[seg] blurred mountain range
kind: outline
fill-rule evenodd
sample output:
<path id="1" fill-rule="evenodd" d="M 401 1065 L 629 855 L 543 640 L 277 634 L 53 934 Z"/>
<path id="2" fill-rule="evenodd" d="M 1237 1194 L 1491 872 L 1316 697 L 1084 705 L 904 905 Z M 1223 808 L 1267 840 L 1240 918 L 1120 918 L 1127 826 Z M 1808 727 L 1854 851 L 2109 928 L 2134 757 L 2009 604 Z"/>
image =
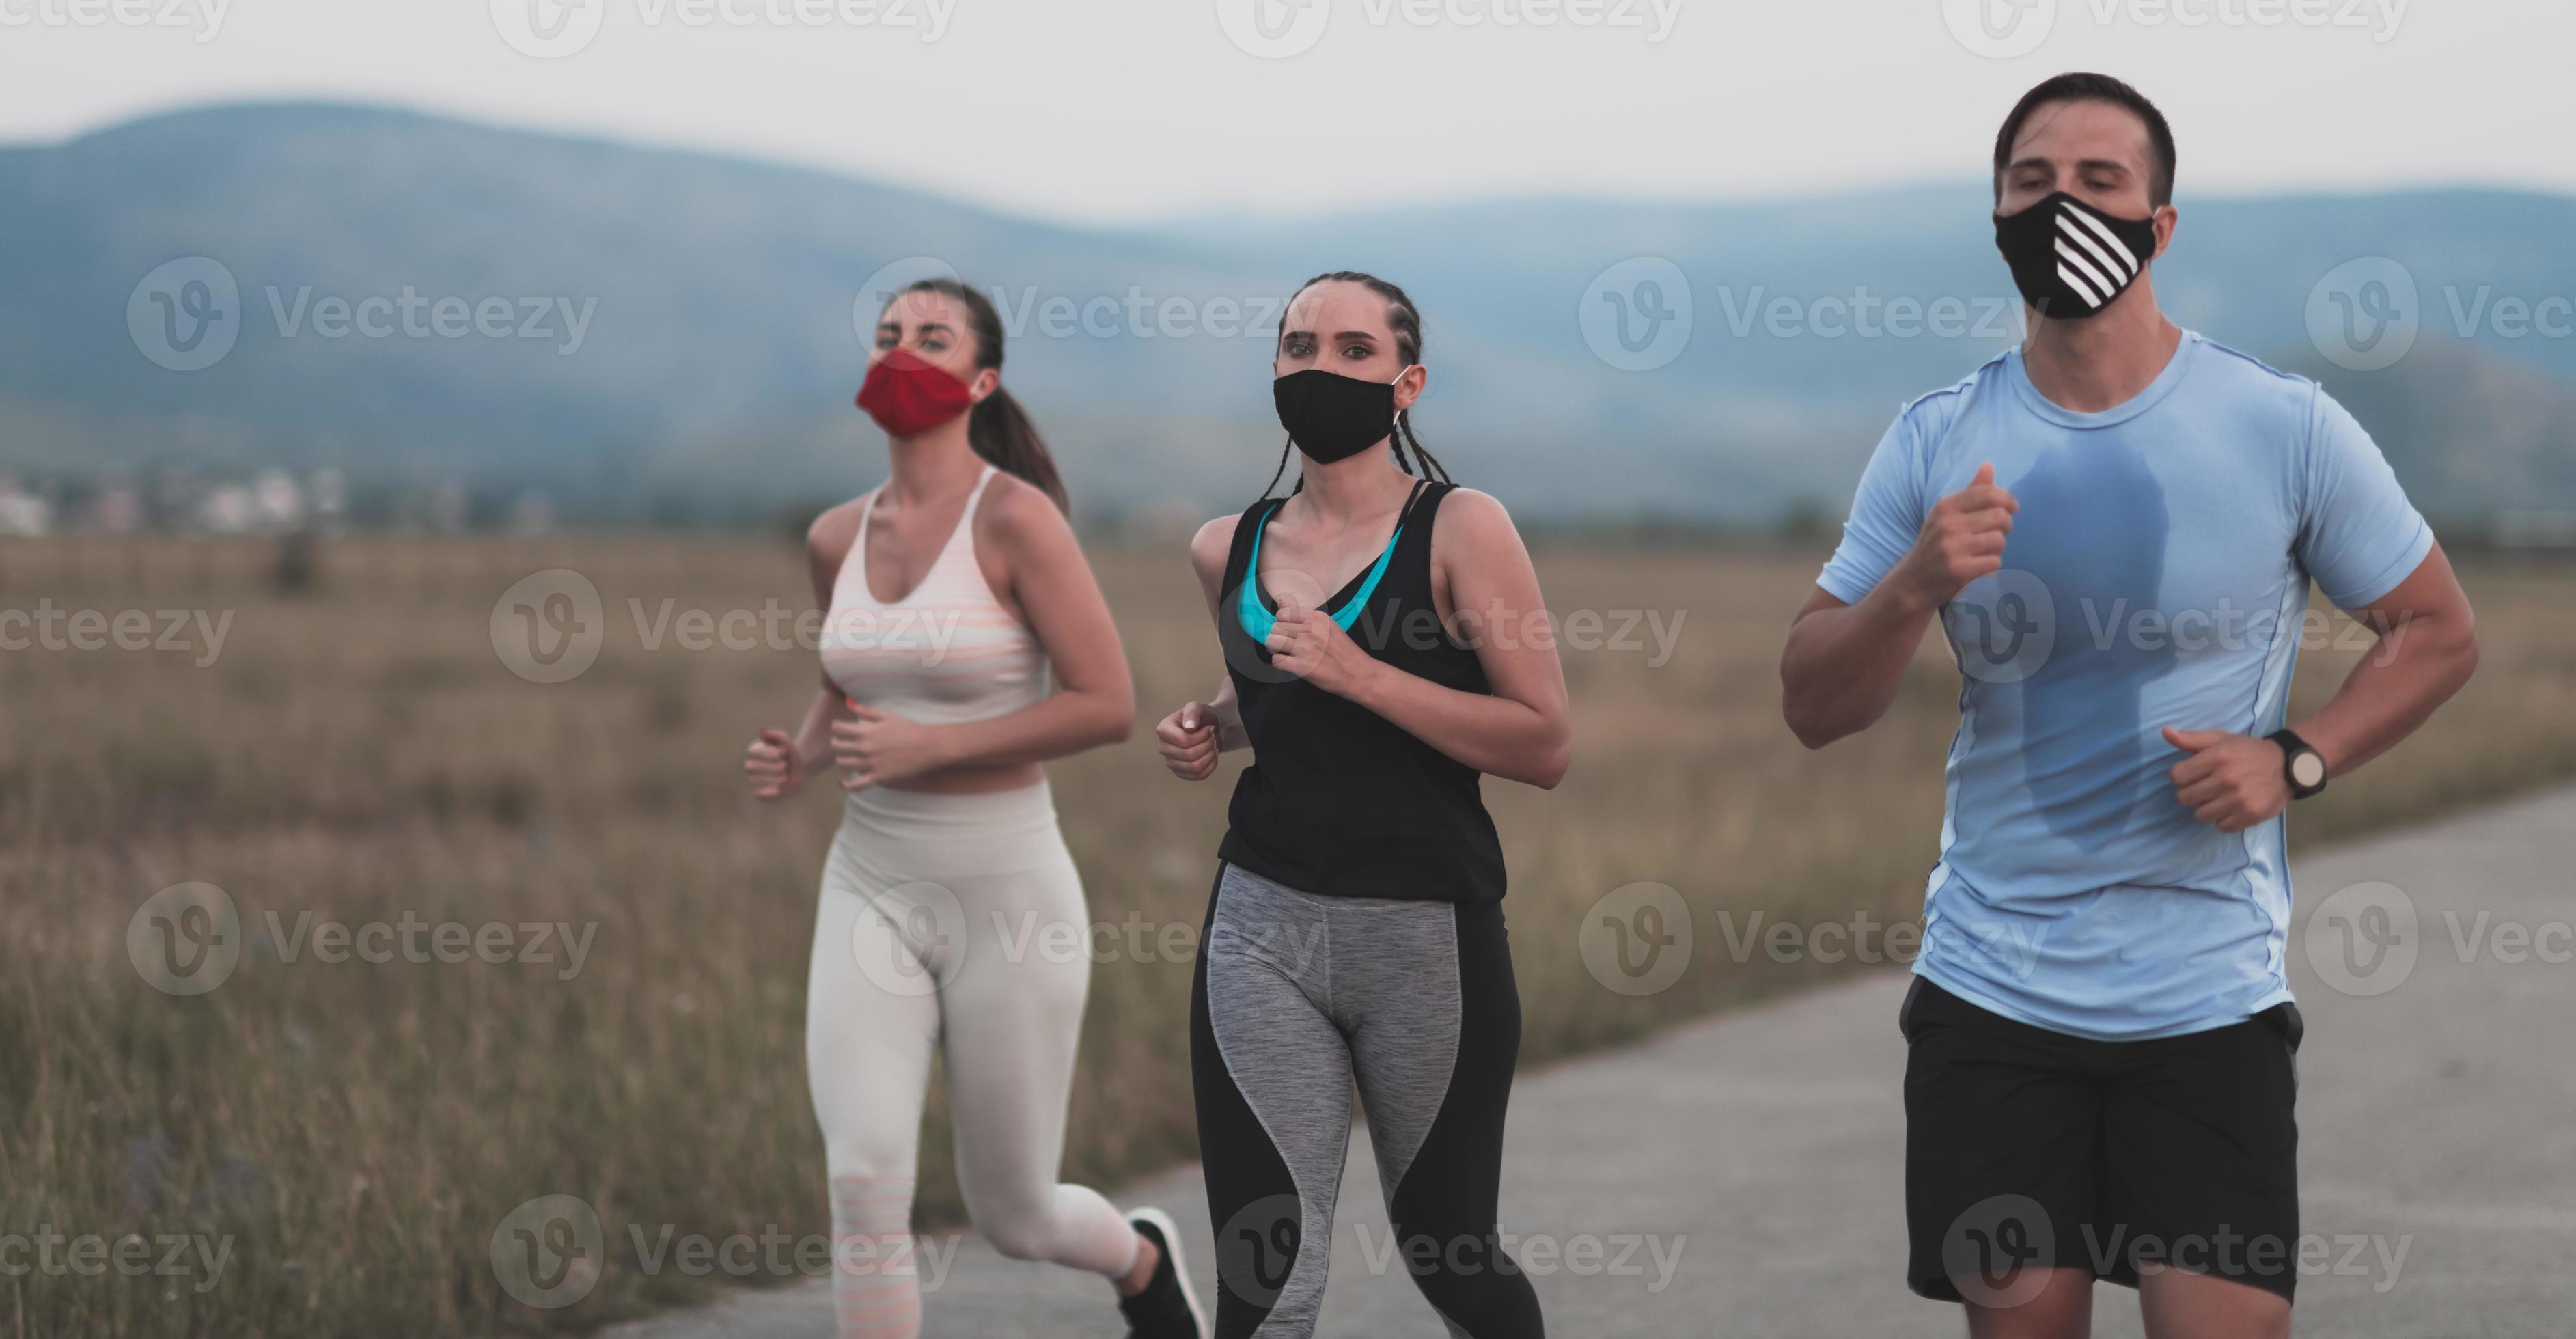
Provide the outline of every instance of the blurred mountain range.
<path id="1" fill-rule="evenodd" d="M 1388 202 L 1300 219 L 1207 218 L 1115 232 L 1016 218 L 867 181 L 702 153 L 536 134 L 365 106 L 228 105 L 153 117 L 59 143 L 0 147 L 0 468 L 51 477 L 335 466 L 358 488 L 544 489 L 576 518 L 724 519 L 857 492 L 883 473 L 882 441 L 854 408 L 877 275 L 936 262 L 995 294 L 1012 329 L 1005 376 L 1054 442 L 1081 506 L 1093 514 L 1238 505 L 1269 477 L 1282 446 L 1264 386 L 1279 300 L 1310 273 L 1370 269 L 1407 285 L 1424 313 L 1432 384 L 1416 425 L 1453 472 L 1533 516 L 1761 522 L 1802 506 L 1838 515 L 1862 459 L 1904 399 L 1955 380 L 2014 340 L 2018 309 L 1993 243 L 1982 183 L 1744 205 L 1535 198 L 1427 208 Z M 2465 516 L 2505 508 L 2576 508 L 2575 199 L 2479 189 L 2199 200 L 2184 180 L 2182 229 L 2157 278 L 2168 311 L 2215 339 L 2320 379 L 2372 429 L 2426 510 Z M 2329 272 L 2370 256 L 2414 286 L 2412 350 L 2385 369 L 2351 372 L 2322 356 L 2312 322 L 2407 316 L 2387 285 L 2321 297 Z M 231 320 L 230 350 L 193 371 L 179 335 Z M 1679 325 L 1687 301 L 1687 334 L 1639 352 L 1616 336 Z"/>

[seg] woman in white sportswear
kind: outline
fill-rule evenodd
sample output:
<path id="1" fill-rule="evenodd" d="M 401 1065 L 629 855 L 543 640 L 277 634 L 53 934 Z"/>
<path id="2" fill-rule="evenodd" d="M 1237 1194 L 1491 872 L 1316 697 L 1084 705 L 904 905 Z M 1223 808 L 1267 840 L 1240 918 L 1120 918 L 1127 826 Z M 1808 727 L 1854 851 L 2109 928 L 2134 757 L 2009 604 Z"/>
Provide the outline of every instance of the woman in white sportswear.
<path id="1" fill-rule="evenodd" d="M 1131 678 L 1111 616 L 1067 520 L 1064 486 L 1032 422 L 1000 385 L 1004 330 L 989 300 L 955 281 L 925 280 L 897 295 L 882 314 L 860 404 L 890 435 L 889 482 L 820 516 L 807 537 L 817 601 L 824 604 L 823 681 L 795 735 L 763 729 L 745 761 L 755 795 L 782 799 L 808 777 L 837 768 L 846 810 L 821 881 L 809 980 L 807 1051 L 812 1098 L 825 1139 L 834 1224 L 836 1308 L 840 1335 L 906 1339 L 920 1332 L 921 1306 L 909 1235 L 922 1107 L 934 1051 L 945 1059 L 959 1182 L 974 1226 L 1006 1256 L 1064 1264 L 1111 1280 L 1135 1339 L 1203 1339 L 1205 1328 L 1169 1219 L 1153 1208 L 1122 1214 L 1094 1190 L 1058 1182 L 1067 1104 L 1089 971 L 1088 956 L 1016 951 L 1048 942 L 1048 926 L 1089 924 L 1081 882 L 1057 824 L 1043 761 L 1126 739 L 1135 720 Z"/>

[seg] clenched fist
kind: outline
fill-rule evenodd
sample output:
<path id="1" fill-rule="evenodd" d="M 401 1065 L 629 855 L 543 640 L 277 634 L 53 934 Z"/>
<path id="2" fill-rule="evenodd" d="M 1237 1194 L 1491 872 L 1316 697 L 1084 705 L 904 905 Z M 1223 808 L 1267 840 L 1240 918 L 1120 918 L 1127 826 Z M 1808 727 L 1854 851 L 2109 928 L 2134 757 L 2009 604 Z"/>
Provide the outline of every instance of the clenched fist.
<path id="1" fill-rule="evenodd" d="M 1911 550 L 1900 563 L 1896 574 L 1905 592 L 1923 608 L 1936 608 L 1951 601 L 1967 583 L 2001 570 L 2004 547 L 2019 506 L 2013 494 L 1995 484 L 1992 462 L 1982 463 L 1970 485 L 1938 501 L 1926 519 Z"/>
<path id="2" fill-rule="evenodd" d="M 1208 779 L 1216 769 L 1220 748 L 1218 735 L 1220 727 L 1214 709 L 1206 704 L 1193 701 L 1164 718 L 1154 729 L 1158 750 L 1173 774 L 1185 780 L 1198 781 Z"/>
<path id="3" fill-rule="evenodd" d="M 802 766 L 793 742 L 784 732 L 764 728 L 747 750 L 745 770 L 755 797 L 764 800 L 776 800 L 795 793 L 801 784 Z"/>
<path id="4" fill-rule="evenodd" d="M 842 787 L 852 792 L 879 783 L 895 783 L 947 765 L 951 761 L 941 753 L 939 729 L 851 701 L 847 704 L 856 719 L 835 721 L 830 730 L 836 761 L 844 773 Z"/>
<path id="5" fill-rule="evenodd" d="M 1331 616 L 1319 610 L 1282 605 L 1265 644 L 1272 654 L 1272 664 L 1327 692 L 1348 698 L 1363 677 L 1383 665 L 1361 648 Z"/>
<path id="6" fill-rule="evenodd" d="M 2190 755 L 2169 769 L 2177 800 L 2200 820 L 2228 833 L 2240 832 L 2279 815 L 2291 800 L 2282 746 L 2269 740 L 2214 730 L 2186 730 L 2168 726 L 2162 731 L 2166 741 Z"/>

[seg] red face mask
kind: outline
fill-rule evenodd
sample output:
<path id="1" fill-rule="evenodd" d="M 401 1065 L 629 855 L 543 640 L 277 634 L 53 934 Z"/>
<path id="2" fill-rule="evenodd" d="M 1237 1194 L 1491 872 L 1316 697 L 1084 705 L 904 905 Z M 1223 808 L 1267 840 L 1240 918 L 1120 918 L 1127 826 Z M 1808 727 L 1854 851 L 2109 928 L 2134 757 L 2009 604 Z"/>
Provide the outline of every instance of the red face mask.
<path id="1" fill-rule="evenodd" d="M 870 415 L 891 437 L 913 438 L 954 419 L 971 408 L 974 400 L 965 382 L 910 353 L 894 349 L 870 367 L 855 405 Z"/>

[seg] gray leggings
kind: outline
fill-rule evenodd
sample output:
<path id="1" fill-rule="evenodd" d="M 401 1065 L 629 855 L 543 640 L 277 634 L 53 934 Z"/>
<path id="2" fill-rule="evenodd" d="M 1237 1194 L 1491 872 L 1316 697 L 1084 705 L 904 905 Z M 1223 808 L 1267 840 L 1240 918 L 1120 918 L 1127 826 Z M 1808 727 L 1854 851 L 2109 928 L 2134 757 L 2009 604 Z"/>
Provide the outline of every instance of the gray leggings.
<path id="1" fill-rule="evenodd" d="M 1359 1087 L 1401 1262 L 1458 1339 L 1534 1339 L 1544 1333 L 1535 1295 L 1518 1265 L 1495 1239 L 1504 1114 L 1519 1040 L 1519 1006 L 1498 905 L 1323 896 L 1297 891 L 1228 863 L 1213 892 L 1193 999 L 1193 1075 L 1221 1286 L 1216 1328 L 1218 1339 L 1312 1335 L 1323 1295 L 1337 1191 L 1347 1150 L 1352 1083 Z"/>

